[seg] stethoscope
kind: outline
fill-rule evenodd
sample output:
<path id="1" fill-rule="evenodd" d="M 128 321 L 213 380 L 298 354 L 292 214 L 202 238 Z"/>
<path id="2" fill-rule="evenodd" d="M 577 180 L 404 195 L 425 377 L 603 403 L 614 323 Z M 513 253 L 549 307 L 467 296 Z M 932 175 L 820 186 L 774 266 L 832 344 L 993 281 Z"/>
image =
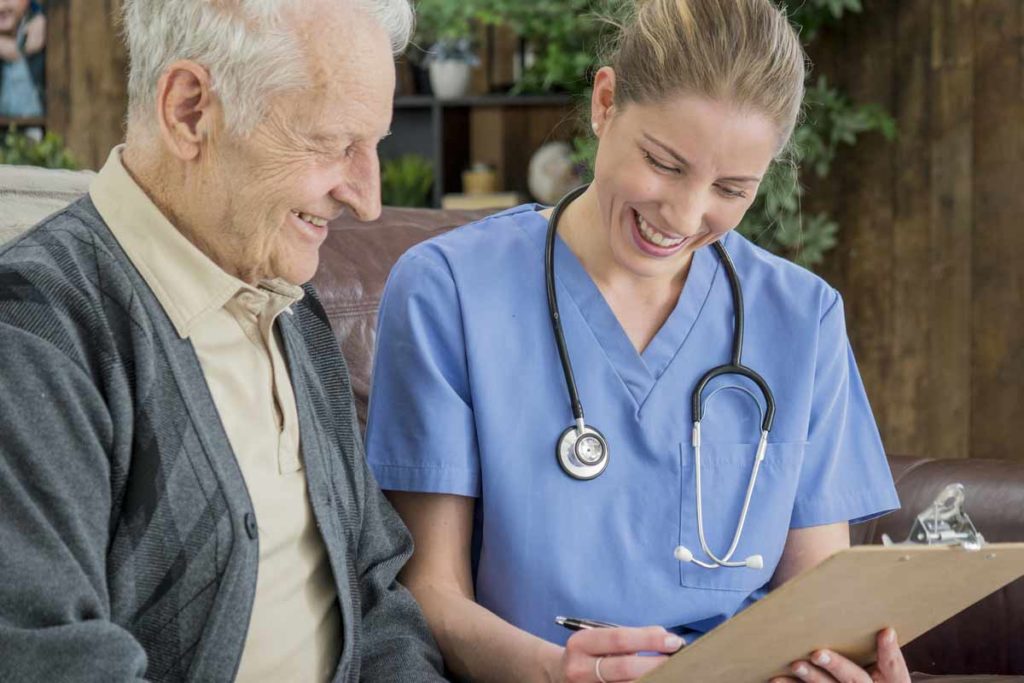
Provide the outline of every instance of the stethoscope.
<path id="1" fill-rule="evenodd" d="M 742 364 L 744 309 L 740 282 L 729 254 L 719 241 L 712 244 L 726 270 L 733 300 L 734 324 L 731 359 L 729 363 L 712 368 L 698 382 L 692 393 L 692 443 L 695 461 L 696 513 L 700 546 L 711 562 L 695 559 L 692 552 L 682 545 L 675 547 L 674 555 L 680 562 L 691 562 L 704 568 L 735 567 L 763 568 L 762 555 L 753 555 L 740 562 L 731 559 L 739 543 L 760 465 L 765 456 L 767 441 L 774 420 L 775 402 L 769 386 L 759 374 Z M 761 433 L 741 512 L 730 547 L 722 557 L 716 556 L 708 546 L 704 533 L 700 460 L 701 450 L 701 421 L 711 399 L 722 389 L 735 389 L 747 395 L 757 404 L 761 419 Z M 574 479 L 583 481 L 593 479 L 604 473 L 609 461 L 609 448 L 606 438 L 597 428 L 586 424 L 561 324 L 554 277 L 554 254 L 558 223 L 566 207 L 586 190 L 587 184 L 569 192 L 555 207 L 548 226 L 545 254 L 545 275 L 549 313 L 575 422 L 559 436 L 556 447 L 556 459 L 565 473 Z M 764 398 L 764 410 L 754 394 L 743 386 L 722 386 L 703 399 L 703 394 L 709 382 L 722 375 L 736 375 L 747 378 L 758 387 Z"/>

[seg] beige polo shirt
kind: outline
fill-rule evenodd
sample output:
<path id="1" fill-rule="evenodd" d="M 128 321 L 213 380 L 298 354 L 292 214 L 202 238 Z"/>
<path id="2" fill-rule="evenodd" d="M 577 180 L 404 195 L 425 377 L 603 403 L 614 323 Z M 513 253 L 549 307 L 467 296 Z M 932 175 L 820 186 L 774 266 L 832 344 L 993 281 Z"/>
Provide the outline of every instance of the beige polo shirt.
<path id="1" fill-rule="evenodd" d="M 266 281 L 254 287 L 226 273 L 175 229 L 127 172 L 116 147 L 89 190 L 94 205 L 167 314 L 180 336 L 193 344 L 215 404 L 247 486 L 258 524 L 259 560 L 256 594 L 248 633 L 238 672 L 239 681 L 326 681 L 333 674 L 341 649 L 340 613 L 333 576 L 309 501 L 301 455 L 298 419 L 292 385 L 274 322 L 280 314 L 291 314 L 289 307 L 302 297 L 303 290 L 282 280 Z"/>

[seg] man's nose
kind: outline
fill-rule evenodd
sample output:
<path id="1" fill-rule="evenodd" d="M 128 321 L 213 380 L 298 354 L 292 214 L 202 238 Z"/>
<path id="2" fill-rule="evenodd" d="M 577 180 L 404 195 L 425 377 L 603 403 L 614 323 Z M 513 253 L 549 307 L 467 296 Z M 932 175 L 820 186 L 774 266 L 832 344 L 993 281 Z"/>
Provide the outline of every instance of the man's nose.
<path id="1" fill-rule="evenodd" d="M 378 219 L 382 210 L 379 159 L 375 152 L 356 160 L 346 168 L 342 176 L 331 191 L 332 198 L 349 208 L 359 221 L 372 221 Z"/>

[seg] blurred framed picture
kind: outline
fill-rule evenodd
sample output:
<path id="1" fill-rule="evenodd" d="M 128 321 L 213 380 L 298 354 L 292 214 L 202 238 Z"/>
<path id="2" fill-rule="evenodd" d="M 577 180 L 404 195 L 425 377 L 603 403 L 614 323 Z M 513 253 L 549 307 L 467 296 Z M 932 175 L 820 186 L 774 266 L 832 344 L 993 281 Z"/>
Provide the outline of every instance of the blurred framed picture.
<path id="1" fill-rule="evenodd" d="M 0 120 L 11 122 L 21 119 L 40 120 L 45 114 L 45 77 L 46 21 L 45 9 L 42 0 L 0 0 Z"/>

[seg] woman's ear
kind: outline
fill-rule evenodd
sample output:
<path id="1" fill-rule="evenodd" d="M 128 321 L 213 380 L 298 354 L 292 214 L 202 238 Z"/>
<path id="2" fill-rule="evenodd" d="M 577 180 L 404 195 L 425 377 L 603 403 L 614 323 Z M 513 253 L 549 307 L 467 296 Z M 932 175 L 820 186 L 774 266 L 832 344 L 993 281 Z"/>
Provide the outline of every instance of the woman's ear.
<path id="1" fill-rule="evenodd" d="M 599 139 L 614 114 L 615 104 L 616 73 L 612 67 L 606 66 L 600 69 L 595 76 L 591 102 L 591 118 L 593 131 Z"/>
<path id="2" fill-rule="evenodd" d="M 156 108 L 161 137 L 173 155 L 182 160 L 193 160 L 199 156 L 203 145 L 209 138 L 217 118 L 217 101 L 213 96 L 210 74 L 205 68 L 189 60 L 180 60 L 170 65 L 159 81 Z"/>

